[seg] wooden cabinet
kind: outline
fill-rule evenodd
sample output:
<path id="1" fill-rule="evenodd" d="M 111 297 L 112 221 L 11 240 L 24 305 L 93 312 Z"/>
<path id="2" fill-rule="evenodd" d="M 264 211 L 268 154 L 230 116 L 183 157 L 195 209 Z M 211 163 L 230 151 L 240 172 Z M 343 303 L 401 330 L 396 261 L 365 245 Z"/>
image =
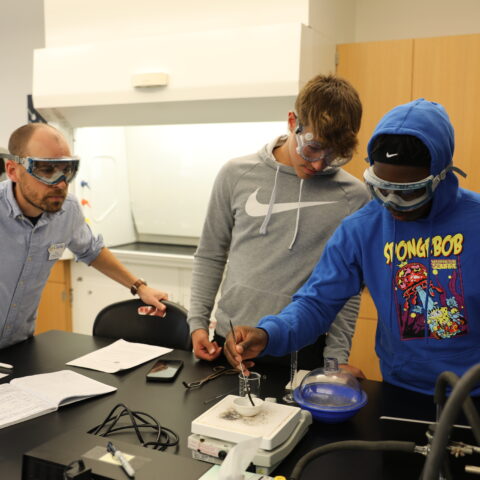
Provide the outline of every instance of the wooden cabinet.
<path id="1" fill-rule="evenodd" d="M 455 145 L 454 164 L 464 170 L 468 175 L 466 179 L 459 177 L 460 185 L 464 188 L 480 192 L 480 170 L 477 165 L 480 146 L 480 34 L 420 39 L 415 39 L 415 53 L 413 61 L 412 98 L 423 97 L 430 100 L 439 102 L 446 108 L 455 130 Z"/>
<path id="2" fill-rule="evenodd" d="M 38 313 L 35 335 L 53 329 L 67 331 L 72 331 L 72 319 L 70 295 L 71 297 L 70 264 L 70 260 L 60 260 L 54 265 L 42 295 Z"/>
<path id="3" fill-rule="evenodd" d="M 382 376 L 380 370 L 378 357 L 375 352 L 375 336 L 377 324 L 377 312 L 369 291 L 365 288 L 362 293 L 360 309 L 350 355 L 349 363 L 361 369 L 369 380 L 381 380 Z"/>
<path id="4" fill-rule="evenodd" d="M 337 74 L 349 80 L 359 92 L 363 105 L 364 112 L 359 137 L 359 145 L 355 156 L 345 169 L 362 180 L 366 165 L 365 160 L 368 141 L 377 123 L 384 114 L 397 105 L 419 98 L 439 102 L 446 108 L 455 129 L 455 147 L 454 164 L 465 170 L 468 175 L 467 179 L 459 178 L 461 187 L 480 192 L 480 170 L 475 168 L 476 154 L 480 148 L 480 98 L 480 34 L 456 36 L 347 44 L 337 46 Z"/>
<path id="5" fill-rule="evenodd" d="M 364 111 L 357 152 L 353 160 L 344 168 L 361 180 L 366 166 L 367 144 L 377 123 L 386 112 L 397 105 L 419 98 L 439 102 L 446 108 L 455 129 L 455 148 L 454 163 L 468 174 L 467 180 L 459 177 L 460 186 L 480 193 L 480 169 L 474 167 L 480 147 L 480 83 L 480 34 L 456 36 L 347 44 L 337 46 L 337 74 L 349 80 L 358 91 L 362 101 Z M 380 374 L 373 348 L 377 317 L 375 307 L 368 292 L 364 292 L 352 348 L 350 363 L 362 369 L 370 379 L 377 379 Z"/>

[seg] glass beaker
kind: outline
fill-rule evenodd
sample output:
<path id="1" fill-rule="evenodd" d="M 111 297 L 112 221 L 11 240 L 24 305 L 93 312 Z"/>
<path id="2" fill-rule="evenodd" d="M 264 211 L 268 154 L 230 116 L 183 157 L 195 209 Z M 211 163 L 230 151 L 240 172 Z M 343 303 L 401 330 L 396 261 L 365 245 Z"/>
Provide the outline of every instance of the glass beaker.
<path id="1" fill-rule="evenodd" d="M 247 396 L 248 391 L 252 397 L 256 397 L 260 398 L 261 386 L 261 374 L 257 372 L 250 372 L 250 376 L 245 376 L 241 374 L 238 375 L 239 381 L 239 396 Z"/>

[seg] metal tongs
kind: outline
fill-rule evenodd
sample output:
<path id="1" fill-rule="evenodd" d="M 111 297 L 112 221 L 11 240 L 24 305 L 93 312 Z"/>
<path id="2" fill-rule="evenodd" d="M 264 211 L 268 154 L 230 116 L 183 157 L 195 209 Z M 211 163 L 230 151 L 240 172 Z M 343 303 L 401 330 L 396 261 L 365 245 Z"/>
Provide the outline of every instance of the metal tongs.
<path id="1" fill-rule="evenodd" d="M 188 390 L 198 388 L 209 381 L 219 377 L 223 375 L 227 375 L 236 374 L 237 370 L 232 368 L 231 370 L 224 366 L 217 366 L 213 368 L 213 373 L 201 379 L 196 381 L 188 382 L 183 381 L 182 383 Z"/>

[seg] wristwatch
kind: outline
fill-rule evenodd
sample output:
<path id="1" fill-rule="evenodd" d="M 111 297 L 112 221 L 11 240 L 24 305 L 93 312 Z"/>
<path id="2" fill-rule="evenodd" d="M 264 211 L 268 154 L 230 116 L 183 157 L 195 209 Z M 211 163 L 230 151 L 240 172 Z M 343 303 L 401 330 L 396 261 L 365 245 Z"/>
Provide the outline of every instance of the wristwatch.
<path id="1" fill-rule="evenodd" d="M 145 280 L 141 278 L 138 278 L 130 288 L 130 292 L 135 296 L 138 292 L 138 288 L 142 285 L 148 286 Z"/>

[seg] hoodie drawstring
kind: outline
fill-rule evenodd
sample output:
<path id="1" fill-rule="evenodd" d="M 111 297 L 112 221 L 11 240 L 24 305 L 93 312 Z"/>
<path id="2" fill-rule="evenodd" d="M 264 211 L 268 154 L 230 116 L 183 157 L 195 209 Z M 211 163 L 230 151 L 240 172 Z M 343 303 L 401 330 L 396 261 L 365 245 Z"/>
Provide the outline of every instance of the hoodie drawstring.
<path id="1" fill-rule="evenodd" d="M 432 279 L 432 262 L 430 258 L 431 246 L 432 239 L 433 233 L 433 220 L 434 219 L 430 218 L 429 223 L 429 234 L 428 238 L 430 239 L 426 257 L 427 265 L 427 275 L 426 296 L 426 300 L 424 308 L 425 328 L 424 333 L 427 345 L 430 343 L 429 338 L 430 338 L 429 315 L 430 289 L 433 284 Z M 426 356 L 428 359 L 428 351 Z M 433 299 L 432 302 L 433 305 Z"/>
<path id="2" fill-rule="evenodd" d="M 288 248 L 290 250 L 291 250 L 296 240 L 298 231 L 300 212 L 301 199 L 303 184 L 304 180 L 302 179 L 301 178 L 300 184 L 298 202 L 297 206 L 296 221 L 294 234 L 291 242 Z"/>
<path id="3" fill-rule="evenodd" d="M 258 232 L 262 235 L 266 235 L 267 231 L 267 227 L 270 220 L 274 204 L 275 204 L 275 199 L 277 186 L 277 182 L 278 174 L 280 169 L 280 165 L 277 165 L 274 183 L 274 186 L 271 195 L 270 199 L 267 213 L 263 222 Z"/>

